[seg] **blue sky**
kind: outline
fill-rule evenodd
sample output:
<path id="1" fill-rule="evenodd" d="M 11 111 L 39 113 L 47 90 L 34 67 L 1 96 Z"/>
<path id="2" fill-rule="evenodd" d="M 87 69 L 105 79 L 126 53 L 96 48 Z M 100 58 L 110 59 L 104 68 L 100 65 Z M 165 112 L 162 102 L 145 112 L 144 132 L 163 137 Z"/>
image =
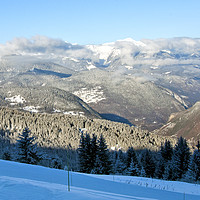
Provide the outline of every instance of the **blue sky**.
<path id="1" fill-rule="evenodd" d="M 130 37 L 136 40 L 145 39 L 167 38 L 176 37 L 200 37 L 200 0 L 0 0 L 0 43 L 4 43 L 16 37 L 23 37 L 30 38 L 36 35 L 42 35 L 54 38 L 59 38 L 73 43 L 86 44 L 97 44 L 114 41 L 118 39 L 122 39 Z"/>

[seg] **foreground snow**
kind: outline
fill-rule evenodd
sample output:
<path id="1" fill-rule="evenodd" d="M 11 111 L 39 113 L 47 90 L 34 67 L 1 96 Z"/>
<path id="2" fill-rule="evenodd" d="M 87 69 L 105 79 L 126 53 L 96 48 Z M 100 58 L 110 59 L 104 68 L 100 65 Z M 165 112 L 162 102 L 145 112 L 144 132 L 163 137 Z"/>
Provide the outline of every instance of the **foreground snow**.
<path id="1" fill-rule="evenodd" d="M 138 181 L 146 183 L 149 185 L 152 180 L 143 178 L 122 176 L 114 176 L 114 182 L 113 180 L 113 176 L 87 175 L 73 172 L 70 177 L 70 181 L 72 184 L 70 193 L 67 190 L 67 173 L 66 171 L 47 168 L 39 166 L 35 166 L 0 160 L 0 191 L 1 189 L 0 198 L 2 200 L 13 199 L 27 200 L 27 199 L 31 200 L 35 199 L 39 200 L 46 199 L 64 200 L 68 199 L 73 200 L 92 200 L 96 199 L 107 200 L 131 200 L 172 200 L 170 199 L 180 200 L 184 199 L 184 191 L 185 193 L 185 199 L 196 200 L 200 199 L 199 185 L 195 187 L 199 190 L 195 190 L 193 195 L 188 192 L 193 190 L 195 185 L 177 182 L 178 186 L 173 185 L 175 192 L 177 188 L 183 188 L 178 192 L 182 192 L 182 193 L 166 191 L 164 188 L 160 189 L 154 189 L 147 187 L 139 186 Z M 165 182 L 161 181 L 159 184 L 164 186 Z"/>
<path id="2" fill-rule="evenodd" d="M 152 188 L 162 190 L 168 191 L 181 193 L 185 194 L 189 194 L 200 195 L 200 185 L 198 184 L 193 184 L 184 182 L 174 181 L 168 181 L 156 179 L 140 177 L 130 176 L 121 176 L 115 175 L 111 176 L 103 175 L 92 175 L 88 174 L 88 176 L 92 176 L 94 177 L 112 181 L 119 182 L 123 183 L 136 185 L 141 186 L 148 188 Z"/>

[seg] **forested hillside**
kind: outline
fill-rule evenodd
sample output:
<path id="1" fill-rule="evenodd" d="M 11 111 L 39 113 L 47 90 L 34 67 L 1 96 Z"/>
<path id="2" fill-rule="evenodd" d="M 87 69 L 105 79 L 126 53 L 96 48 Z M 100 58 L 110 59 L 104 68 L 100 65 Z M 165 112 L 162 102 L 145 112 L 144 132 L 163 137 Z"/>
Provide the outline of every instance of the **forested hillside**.
<path id="1" fill-rule="evenodd" d="M 0 117 L 1 139 L 5 139 L 9 141 L 14 144 L 20 132 L 27 126 L 31 131 L 31 132 L 37 139 L 39 146 L 49 148 L 60 148 L 65 149 L 69 145 L 73 149 L 77 149 L 80 140 L 81 132 L 87 132 L 92 135 L 93 134 L 100 136 L 102 133 L 107 142 L 109 148 L 116 149 L 122 149 L 126 150 L 132 145 L 135 149 L 139 149 L 148 148 L 154 150 L 158 149 L 163 142 L 165 141 L 165 137 L 161 137 L 150 133 L 149 132 L 136 127 L 121 123 L 113 122 L 107 120 L 95 119 L 89 119 L 84 117 L 68 115 L 60 114 L 49 114 L 33 113 L 9 109 L 10 108 L 0 108 Z M 171 141 L 174 145 L 175 140 Z"/>

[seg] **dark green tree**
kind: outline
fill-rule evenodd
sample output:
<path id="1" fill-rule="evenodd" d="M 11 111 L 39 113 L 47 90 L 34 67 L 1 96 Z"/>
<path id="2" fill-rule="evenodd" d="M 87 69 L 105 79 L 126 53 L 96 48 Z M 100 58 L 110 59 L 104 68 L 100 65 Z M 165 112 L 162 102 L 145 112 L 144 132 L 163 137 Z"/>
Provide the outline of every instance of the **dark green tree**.
<path id="1" fill-rule="evenodd" d="M 127 154 L 126 159 L 126 167 L 129 168 L 132 161 L 134 164 L 134 165 L 138 165 L 138 161 L 137 156 L 134 149 L 132 148 L 134 147 L 130 147 L 127 151 L 126 156 Z"/>
<path id="2" fill-rule="evenodd" d="M 146 149 L 142 152 L 141 163 L 143 168 L 144 168 L 146 176 L 149 177 L 154 177 L 155 167 L 156 167 L 155 164 L 155 160 L 153 155 L 151 151 L 147 149 Z"/>
<path id="3" fill-rule="evenodd" d="M 155 170 L 155 177 L 161 179 L 162 179 L 166 168 L 167 164 L 161 155 L 160 157 L 159 155 L 159 159 Z"/>
<path id="4" fill-rule="evenodd" d="M 164 144 L 164 146 L 162 143 L 161 148 L 161 149 L 158 153 L 158 160 L 155 172 L 155 177 L 159 178 L 160 179 L 165 178 L 163 177 L 166 169 L 170 162 L 168 161 L 171 161 L 173 153 L 173 148 L 170 142 L 171 141 L 166 140 Z M 164 176 L 167 177 L 167 175 Z M 168 168 L 167 170 L 169 170 Z"/>
<path id="5" fill-rule="evenodd" d="M 140 175 L 140 169 L 137 161 L 136 163 L 135 160 L 132 159 L 130 165 L 127 170 L 127 174 L 132 176 L 136 176 Z"/>
<path id="6" fill-rule="evenodd" d="M 113 170 L 114 174 L 125 174 L 126 168 L 125 161 L 124 163 L 123 157 L 121 153 L 121 151 L 116 154 L 118 154 L 114 164 L 113 165 Z"/>
<path id="7" fill-rule="evenodd" d="M 91 140 L 90 135 L 86 133 L 85 137 L 82 132 L 79 148 L 78 150 L 79 154 L 79 159 L 80 171 L 86 173 L 90 173 L 92 169 L 91 158 Z"/>
<path id="8" fill-rule="evenodd" d="M 166 166 L 165 165 L 165 170 L 163 175 L 163 179 L 168 180 L 172 180 L 173 172 L 173 168 L 172 159 L 170 162 L 169 160 Z"/>
<path id="9" fill-rule="evenodd" d="M 91 140 L 91 149 L 90 153 L 91 165 L 91 169 L 93 169 L 95 165 L 97 155 L 98 147 L 97 141 L 97 137 L 94 133 Z"/>
<path id="10" fill-rule="evenodd" d="M 186 177 L 187 175 L 186 180 L 190 180 L 196 182 L 200 181 L 200 152 L 199 150 L 195 150 L 191 158 L 191 162 L 190 160 L 188 171 L 186 175 Z"/>
<path id="11" fill-rule="evenodd" d="M 97 156 L 97 160 L 95 166 L 95 171 L 101 174 L 109 174 L 111 170 L 111 163 L 109 157 L 109 153 L 106 142 L 102 134 L 101 135 L 98 141 L 98 147 Z"/>
<path id="12" fill-rule="evenodd" d="M 41 158 L 37 152 L 37 143 L 35 142 L 35 138 L 30 136 L 30 131 L 27 126 L 19 136 L 19 139 L 17 141 L 17 145 L 19 149 L 19 155 L 18 160 L 21 162 L 31 164 L 37 164 L 41 159 Z"/>
<path id="13" fill-rule="evenodd" d="M 169 140 L 166 140 L 164 145 L 165 146 L 161 145 L 161 150 L 160 150 L 162 158 L 163 158 L 165 162 L 167 162 L 172 159 L 173 152 L 173 148 Z"/>
<path id="14" fill-rule="evenodd" d="M 173 166 L 172 180 L 174 180 L 181 179 L 185 173 L 186 173 L 188 169 L 188 165 L 190 160 L 190 150 L 187 143 L 186 139 L 185 139 L 182 137 L 181 136 L 178 140 L 177 144 L 175 145 L 174 152 L 172 158 L 172 168 Z"/>

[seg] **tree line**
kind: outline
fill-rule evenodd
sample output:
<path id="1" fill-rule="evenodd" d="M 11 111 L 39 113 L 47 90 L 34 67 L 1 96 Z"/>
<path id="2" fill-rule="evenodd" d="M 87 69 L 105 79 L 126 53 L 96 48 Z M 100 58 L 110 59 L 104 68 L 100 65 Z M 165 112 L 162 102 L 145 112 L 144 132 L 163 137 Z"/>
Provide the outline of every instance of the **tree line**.
<path id="1" fill-rule="evenodd" d="M 115 151 L 109 150 L 107 146 L 106 141 L 102 135 L 98 138 L 94 133 L 92 137 L 87 133 L 82 133 L 81 135 L 79 147 L 76 152 L 78 159 L 78 171 L 86 173 L 101 174 L 117 174 L 135 176 L 139 176 L 156 178 L 168 180 L 182 180 L 190 182 L 200 182 L 200 145 L 198 142 L 197 149 L 192 153 L 191 153 L 186 140 L 182 136 L 178 139 L 176 144 L 173 148 L 170 141 L 166 140 L 164 144 L 162 144 L 159 151 L 152 151 L 148 149 L 140 150 L 136 150 L 130 146 L 126 152 L 121 150 Z M 26 127 L 19 136 L 17 143 L 18 150 L 16 155 L 17 161 L 30 164 L 41 164 L 42 159 L 45 159 L 43 154 L 39 153 L 37 144 L 34 137 L 30 136 L 30 130 Z M 62 164 L 56 161 L 52 167 L 58 168 L 62 168 Z M 11 160 L 11 157 L 7 151 L 3 156 L 4 159 Z"/>
<path id="2" fill-rule="evenodd" d="M 139 176 L 163 179 L 168 180 L 181 180 L 195 182 L 200 182 L 200 151 L 199 149 L 200 145 L 197 145 L 198 149 L 191 153 L 186 140 L 181 136 L 173 148 L 171 144 L 167 139 L 163 145 L 162 143 L 160 150 L 156 152 L 148 149 L 137 151 L 131 146 L 126 152 L 120 150 L 116 151 L 109 151 L 105 140 L 101 134 L 99 139 L 93 134 L 92 138 L 88 133 L 81 135 L 80 144 L 78 151 L 79 159 L 79 166 L 80 171 L 85 173 L 106 174 L 118 174 L 135 176 Z"/>

